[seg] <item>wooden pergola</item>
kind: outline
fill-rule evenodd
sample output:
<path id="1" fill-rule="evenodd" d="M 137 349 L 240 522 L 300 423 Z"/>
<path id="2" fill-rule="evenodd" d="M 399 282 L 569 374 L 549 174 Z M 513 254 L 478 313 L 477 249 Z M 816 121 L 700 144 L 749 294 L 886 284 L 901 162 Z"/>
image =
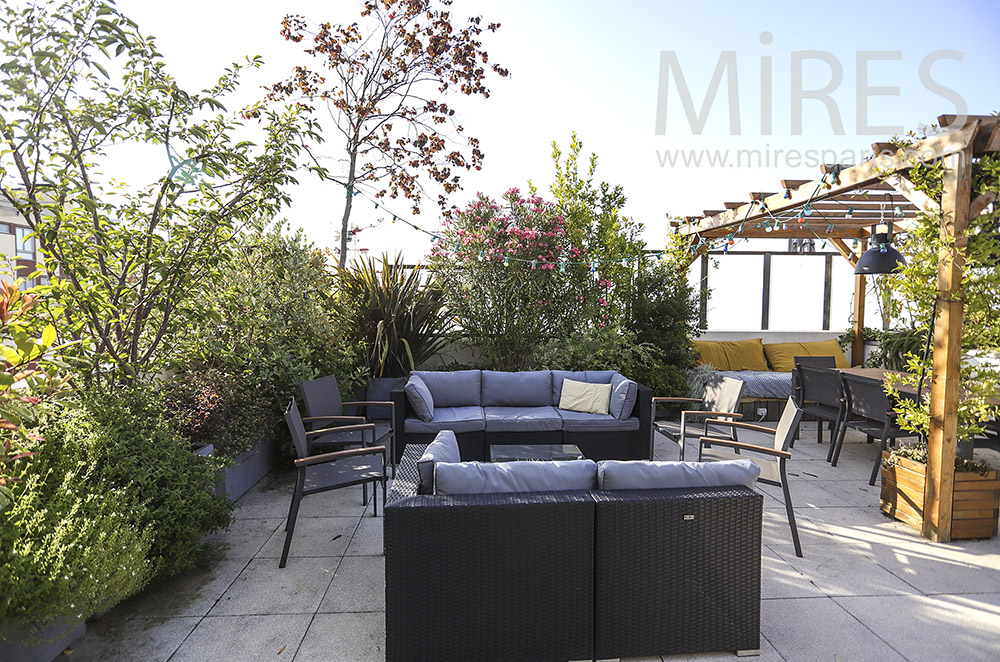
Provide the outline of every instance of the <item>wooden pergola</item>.
<path id="1" fill-rule="evenodd" d="M 813 180 L 781 180 L 782 192 L 751 192 L 749 201 L 725 203 L 726 210 L 706 210 L 703 217 L 690 217 L 675 225 L 674 231 L 690 238 L 693 260 L 709 250 L 714 242 L 737 238 L 819 238 L 830 242 L 853 267 L 866 248 L 873 224 L 891 220 L 895 232 L 906 231 L 918 213 L 939 215 L 942 238 L 954 240 L 958 253 L 942 252 L 939 257 L 930 408 L 930 427 L 922 534 L 941 543 L 951 539 L 951 531 L 963 310 L 958 294 L 961 284 L 966 233 L 971 219 L 986 211 L 996 198 L 994 193 L 974 195 L 971 188 L 972 159 L 1000 151 L 1000 116 L 939 116 L 938 121 L 944 132 L 901 149 L 890 143 L 875 143 L 872 147 L 876 157 L 853 166 L 822 165 L 820 178 Z M 917 162 L 930 163 L 943 162 L 943 194 L 940 204 L 915 188 L 906 175 Z M 863 330 L 866 276 L 855 275 L 852 364 L 860 365 L 863 355 Z"/>

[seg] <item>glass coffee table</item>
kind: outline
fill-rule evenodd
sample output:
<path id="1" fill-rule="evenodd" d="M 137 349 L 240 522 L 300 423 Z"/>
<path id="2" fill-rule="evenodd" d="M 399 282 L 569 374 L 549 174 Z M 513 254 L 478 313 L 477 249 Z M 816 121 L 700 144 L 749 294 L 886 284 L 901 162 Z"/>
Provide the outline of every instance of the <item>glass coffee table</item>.
<path id="1" fill-rule="evenodd" d="M 585 459 L 578 446 L 567 444 L 515 445 L 504 444 L 490 446 L 490 462 L 574 460 Z"/>

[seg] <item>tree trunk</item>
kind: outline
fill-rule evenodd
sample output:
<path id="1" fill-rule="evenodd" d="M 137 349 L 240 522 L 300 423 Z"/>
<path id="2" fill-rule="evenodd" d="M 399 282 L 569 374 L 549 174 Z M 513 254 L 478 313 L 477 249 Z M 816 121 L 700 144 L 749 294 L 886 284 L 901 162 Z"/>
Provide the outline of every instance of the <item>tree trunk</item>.
<path id="1" fill-rule="evenodd" d="M 353 179 L 349 179 L 349 183 L 345 188 L 346 193 L 345 202 L 345 207 L 342 218 L 341 227 L 340 250 L 338 264 L 341 269 L 345 268 L 347 256 L 348 232 L 349 219 L 351 214 L 353 199 Z"/>

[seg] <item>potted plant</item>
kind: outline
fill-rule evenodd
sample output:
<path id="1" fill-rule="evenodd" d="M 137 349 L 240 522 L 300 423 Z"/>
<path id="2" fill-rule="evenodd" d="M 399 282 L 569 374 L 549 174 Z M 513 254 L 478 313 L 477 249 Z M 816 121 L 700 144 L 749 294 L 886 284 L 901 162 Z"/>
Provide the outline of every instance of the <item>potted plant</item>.
<path id="1" fill-rule="evenodd" d="M 930 333 L 936 313 L 938 257 L 944 252 L 958 253 L 959 248 L 941 236 L 939 214 L 920 214 L 900 246 L 908 261 L 899 271 L 882 277 L 880 286 L 893 295 L 886 298 L 893 319 L 909 318 L 910 326 L 928 333 L 922 352 L 913 347 L 913 334 L 901 339 L 899 351 L 905 355 L 905 372 L 887 375 L 886 388 L 895 397 L 898 427 L 919 433 L 925 441 L 930 430 L 930 385 L 934 372 L 930 352 Z M 955 495 L 952 510 L 952 538 L 989 537 L 996 536 L 1000 480 L 996 471 L 973 460 L 972 437 L 983 432 L 986 422 L 997 419 L 1000 409 L 995 403 L 1000 390 L 1000 372 L 989 362 L 964 358 L 960 370 L 961 395 L 957 408 Z M 1000 248 L 997 232 L 1000 210 L 995 208 L 970 220 L 966 245 L 958 258 L 964 262 L 960 295 L 964 305 L 962 344 L 967 352 L 986 351 L 1000 347 L 1000 318 L 995 314 L 1000 305 L 1000 273 L 995 256 Z M 881 509 L 902 520 L 921 525 L 927 448 L 924 442 L 912 447 L 900 447 L 883 455 Z M 932 165 L 915 164 L 908 175 L 917 188 L 936 200 L 941 200 L 941 163 Z M 973 178 L 979 193 L 1000 191 L 1000 159 L 986 156 L 973 164 Z M 900 396 L 901 389 L 919 392 L 919 397 Z"/>
<path id="2" fill-rule="evenodd" d="M 337 289 L 334 299 L 335 310 L 346 330 L 351 328 L 364 345 L 368 385 L 367 399 L 388 401 L 391 388 L 399 379 L 435 355 L 446 345 L 452 321 L 444 312 L 444 296 L 436 280 L 418 267 L 406 267 L 400 253 L 391 261 L 385 253 L 377 263 L 373 257 L 360 258 L 346 268 L 337 270 Z M 389 408 L 374 408 L 368 412 L 371 418 L 389 418 Z"/>

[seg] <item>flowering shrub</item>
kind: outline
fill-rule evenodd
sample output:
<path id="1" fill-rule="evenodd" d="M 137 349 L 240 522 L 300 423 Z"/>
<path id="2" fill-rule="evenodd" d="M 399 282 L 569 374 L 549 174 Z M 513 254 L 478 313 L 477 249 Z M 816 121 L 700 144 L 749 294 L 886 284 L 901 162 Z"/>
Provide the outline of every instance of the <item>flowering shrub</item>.
<path id="1" fill-rule="evenodd" d="M 535 195 L 523 196 L 517 188 L 505 192 L 501 203 L 483 195 L 445 221 L 440 236 L 431 253 L 430 266 L 440 278 L 446 293 L 448 307 L 458 322 L 467 341 L 481 352 L 481 363 L 490 368 L 512 370 L 522 369 L 532 349 L 549 338 L 568 336 L 578 329 L 599 326 L 604 322 L 607 281 L 600 279 L 595 266 L 590 264 L 581 233 L 572 231 L 554 205 Z"/>

